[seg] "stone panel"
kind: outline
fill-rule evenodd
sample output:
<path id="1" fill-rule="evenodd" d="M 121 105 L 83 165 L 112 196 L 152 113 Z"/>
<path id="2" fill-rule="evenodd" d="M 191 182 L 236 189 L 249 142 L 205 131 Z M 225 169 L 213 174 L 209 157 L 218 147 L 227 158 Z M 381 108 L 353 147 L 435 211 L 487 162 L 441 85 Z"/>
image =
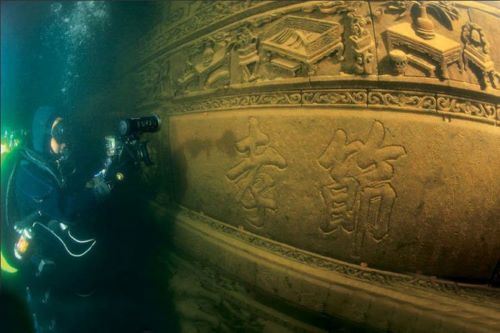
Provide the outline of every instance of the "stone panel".
<path id="1" fill-rule="evenodd" d="M 264 236 L 314 252 L 349 261 L 392 270 L 418 272 L 446 277 L 473 278 L 489 277 L 492 273 L 500 250 L 497 236 L 500 231 L 493 221 L 500 213 L 497 199 L 500 194 L 500 185 L 497 181 L 500 149 L 497 143 L 500 133 L 494 128 L 458 120 L 448 123 L 438 118 L 380 111 L 309 110 L 279 110 L 265 109 L 258 112 L 246 111 L 198 114 L 172 117 L 170 130 L 174 157 L 182 155 L 186 159 L 185 168 L 173 171 L 187 181 L 186 190 L 175 191 L 184 194 L 176 200 L 185 206 Z M 492 169 L 477 169 L 476 165 L 490 165 Z M 467 224 L 468 220 L 474 220 L 474 225 Z"/>

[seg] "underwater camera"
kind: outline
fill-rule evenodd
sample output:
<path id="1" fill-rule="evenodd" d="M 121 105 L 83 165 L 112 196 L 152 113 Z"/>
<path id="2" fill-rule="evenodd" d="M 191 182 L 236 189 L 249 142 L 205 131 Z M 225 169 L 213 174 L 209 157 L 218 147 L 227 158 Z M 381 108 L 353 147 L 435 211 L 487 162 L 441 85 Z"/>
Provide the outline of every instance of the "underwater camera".
<path id="1" fill-rule="evenodd" d="M 119 133 L 124 146 L 134 161 L 138 163 L 142 162 L 146 165 L 152 165 L 153 163 L 151 159 L 147 141 L 140 141 L 140 136 L 144 133 L 151 133 L 156 132 L 160 129 L 161 123 L 161 119 L 156 115 L 151 116 L 147 116 L 136 118 L 130 118 L 121 120 L 118 127 Z"/>
<path id="2" fill-rule="evenodd" d="M 150 133 L 157 132 L 160 128 L 161 124 L 161 120 L 157 115 L 134 118 L 129 118 L 120 120 L 118 126 L 118 136 L 109 136 L 105 137 L 105 141 L 106 155 L 109 161 L 114 160 L 114 161 L 118 160 L 122 163 L 132 162 L 137 165 L 143 163 L 148 166 L 153 164 L 147 141 L 141 141 L 141 135 L 144 133 Z"/>

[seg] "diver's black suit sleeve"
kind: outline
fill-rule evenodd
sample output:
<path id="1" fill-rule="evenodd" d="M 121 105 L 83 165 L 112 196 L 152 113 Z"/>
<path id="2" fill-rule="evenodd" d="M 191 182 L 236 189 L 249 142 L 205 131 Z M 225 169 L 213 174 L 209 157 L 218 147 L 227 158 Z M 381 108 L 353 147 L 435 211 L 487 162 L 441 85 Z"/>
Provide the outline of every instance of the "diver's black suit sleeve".
<path id="1" fill-rule="evenodd" d="M 31 163 L 26 161 L 22 161 L 16 176 L 16 200 L 20 216 L 26 216 L 36 211 L 38 211 L 52 219 L 63 221 L 69 224 L 73 224 L 85 211 L 93 208 L 97 203 L 97 199 L 93 189 L 84 187 L 78 189 L 61 187 L 43 170 Z"/>

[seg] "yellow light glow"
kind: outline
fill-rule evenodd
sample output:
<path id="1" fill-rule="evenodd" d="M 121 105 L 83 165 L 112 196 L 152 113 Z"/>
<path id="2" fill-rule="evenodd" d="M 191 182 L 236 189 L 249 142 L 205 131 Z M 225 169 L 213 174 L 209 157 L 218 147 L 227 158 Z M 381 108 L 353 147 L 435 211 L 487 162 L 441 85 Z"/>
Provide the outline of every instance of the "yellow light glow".
<path id="1" fill-rule="evenodd" d="M 1 270 L 6 272 L 9 273 L 16 273 L 18 270 L 14 267 L 9 264 L 5 258 L 4 259 L 3 253 L 0 252 L 1 258 Z"/>
<path id="2" fill-rule="evenodd" d="M 8 146 L 3 144 L 1 144 L 1 154 L 3 155 L 4 153 L 8 153 L 10 150 Z"/>
<path id="3" fill-rule="evenodd" d="M 17 241 L 16 247 L 19 253 L 24 254 L 27 250 L 29 246 L 29 242 L 24 238 L 26 237 L 21 237 L 18 242 Z"/>

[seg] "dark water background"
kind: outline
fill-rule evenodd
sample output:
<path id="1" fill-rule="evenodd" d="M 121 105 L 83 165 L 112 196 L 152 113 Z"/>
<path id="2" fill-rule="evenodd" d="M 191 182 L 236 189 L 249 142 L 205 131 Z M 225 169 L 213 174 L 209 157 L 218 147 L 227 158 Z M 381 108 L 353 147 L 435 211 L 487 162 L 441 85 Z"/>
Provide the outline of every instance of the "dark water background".
<path id="1" fill-rule="evenodd" d="M 1 129 L 30 129 L 33 113 L 39 106 L 54 106 L 70 122 L 74 141 L 73 154 L 83 178 L 96 171 L 102 160 L 103 135 L 115 130 L 116 120 L 109 114 L 131 114 L 134 106 L 109 98 L 120 77 L 116 75 L 117 58 L 122 58 L 128 42 L 135 40 L 152 28 L 159 18 L 155 2 L 89 2 L 1 1 Z M 160 234 L 149 221 L 144 204 L 151 193 L 132 180 L 117 190 L 109 201 L 82 218 L 88 220 L 88 234 L 97 234 L 102 240 L 92 257 L 79 263 L 77 267 L 69 267 L 55 282 L 64 290 L 78 285 L 94 292 L 88 299 L 74 298 L 71 292 L 61 296 L 62 302 L 51 306 L 65 321 L 74 325 L 74 332 L 141 332 L 151 330 L 164 332 L 175 330 L 175 320 L 169 317 L 172 312 L 167 299 L 166 276 L 156 260 L 169 246 L 158 247 L 166 241 L 158 238 Z M 13 277 L 2 277 L 2 303 L 0 326 L 2 332 L 30 332 L 30 322 L 24 298 L 22 278 L 18 274 Z"/>
<path id="2" fill-rule="evenodd" d="M 88 99 L 114 84 L 114 66 L 118 57 L 124 57 L 120 52 L 127 41 L 136 40 L 156 23 L 158 15 L 153 2 L 84 2 L 1 1 L 1 40 L 2 124 L 17 125 L 29 125 L 31 114 L 39 105 L 52 105 L 62 108 L 65 113 L 71 114 L 76 113 L 87 103 Z"/>

